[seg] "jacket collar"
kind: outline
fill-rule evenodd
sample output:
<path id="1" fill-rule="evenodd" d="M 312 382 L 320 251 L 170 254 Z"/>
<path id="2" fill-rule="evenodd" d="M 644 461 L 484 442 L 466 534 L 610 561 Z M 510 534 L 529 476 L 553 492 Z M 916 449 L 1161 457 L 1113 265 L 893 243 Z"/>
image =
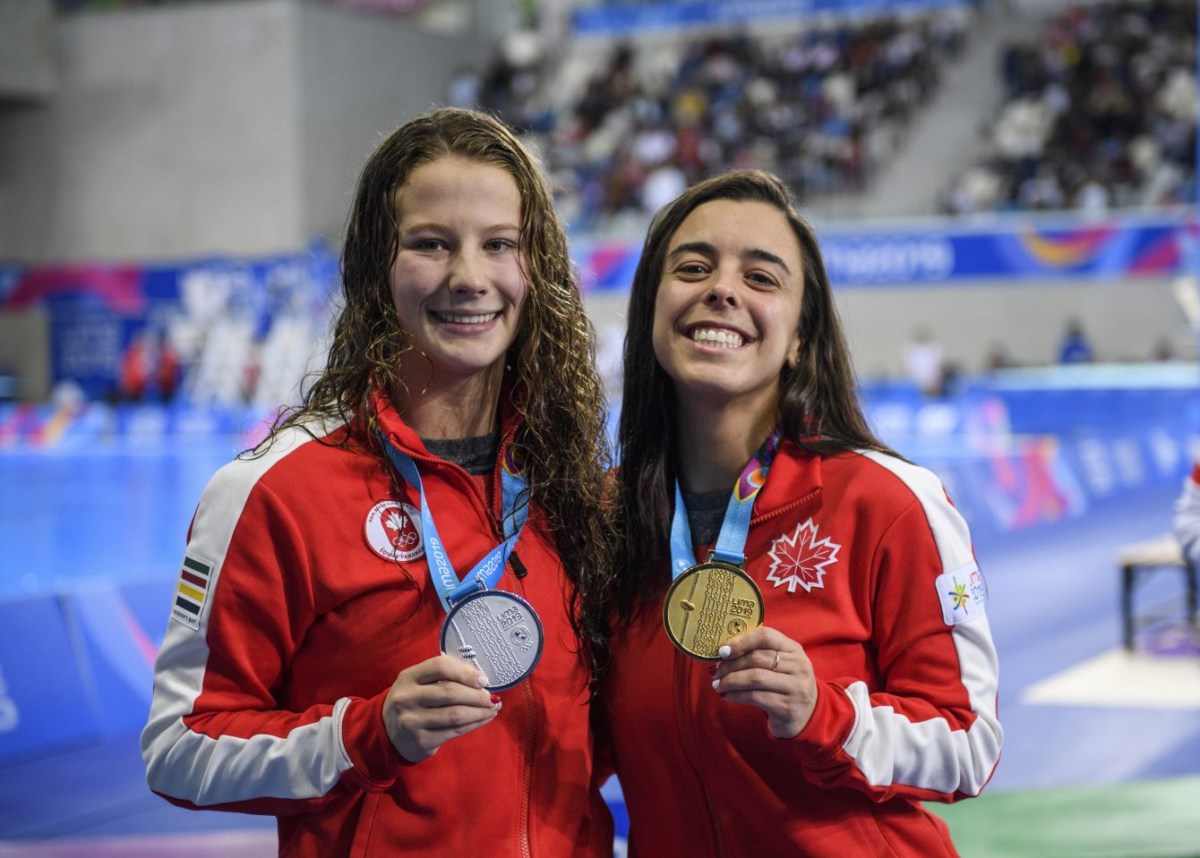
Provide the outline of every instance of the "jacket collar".
<path id="1" fill-rule="evenodd" d="M 381 430 L 392 445 L 418 458 L 426 460 L 442 461 L 429 452 L 416 432 L 397 411 L 389 395 L 381 388 L 375 388 L 368 396 L 368 420 Z M 500 392 L 500 440 L 499 447 L 501 454 L 511 445 L 520 421 L 520 414 L 513 403 L 510 385 L 506 383 Z"/>
<path id="2" fill-rule="evenodd" d="M 821 457 L 802 450 L 786 438 L 781 443 L 770 469 L 766 482 L 755 501 L 753 523 L 796 508 L 819 505 L 822 485 Z"/>

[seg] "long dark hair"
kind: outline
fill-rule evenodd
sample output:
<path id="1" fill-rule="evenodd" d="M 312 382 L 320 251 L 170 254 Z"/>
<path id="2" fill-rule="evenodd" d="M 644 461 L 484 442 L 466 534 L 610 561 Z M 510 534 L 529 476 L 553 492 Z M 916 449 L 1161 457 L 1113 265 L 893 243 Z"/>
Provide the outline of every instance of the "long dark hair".
<path id="1" fill-rule="evenodd" d="M 594 359 L 595 332 L 586 314 L 568 253 L 568 242 L 540 164 L 503 123 L 478 111 L 441 107 L 411 119 L 389 135 L 372 152 L 361 172 L 348 221 L 341 261 L 342 300 L 325 368 L 304 391 L 302 405 L 281 415 L 271 436 L 284 427 L 331 419 L 352 422 L 373 390 L 402 391 L 401 363 L 412 348 L 409 335 L 399 323 L 389 287 L 390 270 L 399 244 L 395 194 L 415 169 L 447 155 L 501 168 L 515 179 L 521 198 L 520 248 L 527 288 L 522 327 L 507 354 L 507 386 L 524 417 L 516 439 L 526 457 L 532 499 L 548 517 L 566 573 L 574 585 L 571 617 L 592 666 L 603 660 L 607 651 L 607 626 L 596 607 L 608 581 L 611 534 L 602 500 L 605 472 L 611 458 L 606 431 L 606 403 Z M 356 439 L 370 448 L 370 435 Z"/>
<path id="2" fill-rule="evenodd" d="M 614 599 L 618 615 L 626 620 L 667 581 L 668 539 L 673 508 L 677 450 L 674 385 L 655 357 L 652 342 L 655 303 L 671 239 L 688 215 L 701 205 L 717 200 L 749 201 L 769 204 L 785 216 L 798 241 L 804 270 L 803 293 L 798 328 L 801 343 L 799 359 L 794 369 L 784 365 L 780 375 L 779 419 L 784 437 L 806 450 L 819 455 L 850 449 L 871 449 L 892 453 L 871 431 L 862 412 L 850 356 L 815 232 L 800 214 L 793 194 L 779 178 L 760 170 L 736 170 L 696 183 L 658 213 L 651 222 L 632 284 L 625 341 L 623 398 L 618 434 L 620 514 L 624 537 Z"/>

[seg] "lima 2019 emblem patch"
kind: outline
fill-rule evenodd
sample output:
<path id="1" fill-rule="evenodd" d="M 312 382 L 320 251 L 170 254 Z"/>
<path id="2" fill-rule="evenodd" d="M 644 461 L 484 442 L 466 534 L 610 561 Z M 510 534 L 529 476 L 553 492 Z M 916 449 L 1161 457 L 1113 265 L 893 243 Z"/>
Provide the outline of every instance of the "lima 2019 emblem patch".
<path id="1" fill-rule="evenodd" d="M 424 546 L 421 533 L 419 513 L 413 506 L 388 499 L 375 504 L 367 515 L 365 526 L 366 542 L 375 553 L 386 559 L 404 562 L 412 561 L 424 555 Z"/>
<path id="2" fill-rule="evenodd" d="M 951 626 L 960 624 L 984 613 L 987 596 L 987 588 L 981 573 L 975 563 L 971 562 L 960 568 L 938 576 L 935 582 L 942 610 L 944 622 Z"/>

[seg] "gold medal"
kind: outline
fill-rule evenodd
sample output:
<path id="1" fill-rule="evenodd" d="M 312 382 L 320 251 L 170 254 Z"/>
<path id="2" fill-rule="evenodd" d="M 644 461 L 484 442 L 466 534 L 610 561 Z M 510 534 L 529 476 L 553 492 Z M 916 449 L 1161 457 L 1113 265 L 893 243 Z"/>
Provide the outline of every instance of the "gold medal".
<path id="1" fill-rule="evenodd" d="M 718 661 L 718 648 L 729 639 L 762 624 L 764 612 L 762 596 L 755 582 L 739 567 L 712 560 L 687 569 L 675 579 L 668 591 L 664 602 L 663 617 L 667 634 L 676 647 L 686 654 L 702 660 Z"/>

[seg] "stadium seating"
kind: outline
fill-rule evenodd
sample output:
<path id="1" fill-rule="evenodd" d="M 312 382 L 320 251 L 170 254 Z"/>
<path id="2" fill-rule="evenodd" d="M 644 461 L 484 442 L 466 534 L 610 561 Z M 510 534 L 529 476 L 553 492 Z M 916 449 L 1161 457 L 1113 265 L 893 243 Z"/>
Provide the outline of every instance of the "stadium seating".
<path id="1" fill-rule="evenodd" d="M 1007 97 L 987 131 L 985 149 L 976 164 L 948 184 L 940 208 L 951 214 L 1011 210 L 1077 210 L 1087 215 L 1100 215 L 1109 210 L 1152 207 L 1191 202 L 1195 197 L 1197 89 L 1196 82 L 1196 4 L 1190 0 L 1153 0 L 1147 3 L 1126 1 L 1071 6 L 1049 18 L 1035 40 L 1008 45 L 999 62 Z"/>

